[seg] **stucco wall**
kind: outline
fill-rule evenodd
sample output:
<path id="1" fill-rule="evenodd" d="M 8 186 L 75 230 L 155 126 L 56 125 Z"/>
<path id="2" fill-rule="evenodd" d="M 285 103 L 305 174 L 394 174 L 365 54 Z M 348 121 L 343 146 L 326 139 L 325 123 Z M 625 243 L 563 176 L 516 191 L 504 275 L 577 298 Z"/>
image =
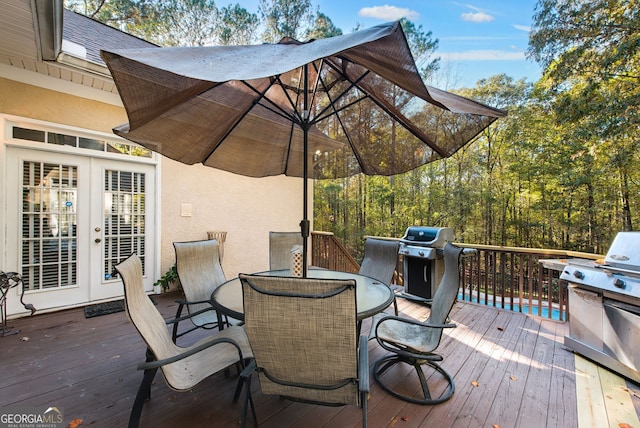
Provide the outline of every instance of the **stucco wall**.
<path id="1" fill-rule="evenodd" d="M 20 116 L 93 130 L 111 133 L 112 128 L 127 121 L 126 114 L 124 108 L 66 94 L 59 92 L 0 78 L 0 112 L 13 115 Z"/>
<path id="2" fill-rule="evenodd" d="M 159 276 L 174 263 L 173 241 L 206 239 L 208 230 L 219 230 L 228 232 L 224 252 L 223 267 L 228 278 L 240 272 L 252 272 L 268 269 L 268 231 L 297 231 L 302 217 L 302 180 L 285 176 L 255 179 L 232 174 L 199 165 L 188 166 L 162 157 L 160 182 L 161 196 L 160 265 Z M 0 78 L 0 113 L 13 115 L 110 133 L 113 127 L 127 121 L 124 108 Z M 181 217 L 182 204 L 192 204 L 192 217 Z"/>
<path id="3" fill-rule="evenodd" d="M 165 158 L 162 165 L 162 244 L 163 250 L 162 265 L 164 270 L 174 262 L 172 242 L 207 238 L 207 231 L 227 231 L 224 247 L 223 269 L 228 278 L 241 272 L 248 273 L 268 269 L 268 231 L 299 231 L 299 223 L 302 217 L 302 180 L 283 176 L 262 178 L 251 178 L 233 174 L 199 165 L 187 166 Z M 181 217 L 182 204 L 192 204 L 192 217 Z"/>

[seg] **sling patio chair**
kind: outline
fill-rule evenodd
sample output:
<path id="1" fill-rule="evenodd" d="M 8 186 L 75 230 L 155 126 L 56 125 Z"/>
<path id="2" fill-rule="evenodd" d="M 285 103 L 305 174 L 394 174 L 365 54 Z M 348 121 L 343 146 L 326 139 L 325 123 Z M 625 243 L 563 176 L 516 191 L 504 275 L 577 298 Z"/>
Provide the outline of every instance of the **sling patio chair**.
<path id="1" fill-rule="evenodd" d="M 418 404 L 437 404 L 448 400 L 454 394 L 455 386 L 452 376 L 443 369 L 438 363 L 444 358 L 435 352 L 439 346 L 444 328 L 452 328 L 457 326 L 448 322 L 448 317 L 457 297 L 460 284 L 459 259 L 463 249 L 447 242 L 444 249 L 444 257 L 445 269 L 443 277 L 435 293 L 429 317 L 425 322 L 394 316 L 387 316 L 378 321 L 374 327 L 376 338 L 381 347 L 392 353 L 374 362 L 374 379 L 379 383 L 381 387 L 392 395 L 405 401 Z M 389 385 L 396 380 L 391 376 L 383 377 L 386 372 L 399 363 L 404 363 L 414 367 L 420 382 L 422 396 L 416 395 L 411 395 L 395 390 Z M 429 366 L 446 380 L 446 386 L 436 397 L 432 397 L 422 366 Z"/>
<path id="2" fill-rule="evenodd" d="M 378 238 L 369 237 L 365 240 L 364 257 L 359 270 L 359 274 L 374 278 L 389 286 L 391 285 L 395 273 L 398 258 L 399 242 L 395 240 L 382 239 Z M 394 294 L 394 313 L 398 316 L 398 309 Z"/>
<path id="3" fill-rule="evenodd" d="M 220 330 L 226 326 L 230 325 L 228 318 L 217 312 L 213 307 L 210 300 L 212 292 L 220 285 L 227 281 L 220 260 L 220 249 L 218 241 L 214 239 L 207 240 L 180 242 L 174 242 L 177 272 L 185 299 L 177 300 L 178 306 L 173 327 L 173 340 L 199 328 L 208 329 L 218 328 Z M 178 333 L 179 322 L 189 320 L 193 324 L 190 329 Z M 187 309 L 187 315 L 182 315 L 185 308 Z"/>
<path id="4" fill-rule="evenodd" d="M 301 402 L 332 406 L 353 405 L 362 407 L 362 426 L 367 427 L 367 401 L 369 390 L 369 372 L 367 340 L 366 336 L 357 337 L 356 314 L 356 280 L 310 279 L 241 274 L 245 313 L 245 328 L 253 351 L 254 359 L 240 375 L 246 379 L 246 391 L 241 425 L 245 427 L 249 404 L 257 427 L 257 418 L 251 393 L 251 374 L 257 371 L 262 392 Z"/>
<path id="5" fill-rule="evenodd" d="M 252 358 L 252 352 L 243 327 L 233 326 L 218 332 L 214 335 L 203 339 L 187 347 L 181 347 L 175 344 L 164 319 L 144 290 L 142 262 L 134 253 L 115 267 L 124 284 L 124 298 L 126 314 L 147 345 L 146 361 L 138 366 L 138 370 L 144 370 L 143 379 L 137 393 L 131 412 L 128 426 L 132 428 L 138 426 L 145 400 L 150 399 L 152 382 L 159 367 L 168 386 L 177 391 L 189 391 L 203 380 L 234 365 L 238 365 L 242 368 L 246 359 Z M 242 385 L 239 381 L 235 396 L 238 396 Z"/>
<path id="6" fill-rule="evenodd" d="M 291 250 L 294 245 L 303 245 L 302 237 L 300 232 L 281 232 L 269 231 L 269 270 L 278 270 L 289 269 L 291 266 Z"/>

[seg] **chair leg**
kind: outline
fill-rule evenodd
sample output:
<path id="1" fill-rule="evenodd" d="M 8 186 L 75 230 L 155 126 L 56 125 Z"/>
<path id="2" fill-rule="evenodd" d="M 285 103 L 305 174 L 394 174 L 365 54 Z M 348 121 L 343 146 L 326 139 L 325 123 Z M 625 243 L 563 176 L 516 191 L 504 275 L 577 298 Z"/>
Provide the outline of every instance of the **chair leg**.
<path id="1" fill-rule="evenodd" d="M 254 426 L 258 427 L 257 417 L 251 392 L 251 380 L 252 376 L 250 374 L 244 383 L 246 383 L 246 387 L 247 389 L 243 406 L 241 425 L 241 428 L 246 428 L 246 422 L 248 409 L 249 405 L 250 405 L 254 421 Z"/>
<path id="2" fill-rule="evenodd" d="M 361 397 L 362 411 L 363 412 L 362 419 L 362 426 L 363 428 L 367 428 L 367 416 L 368 400 L 368 393 L 364 392 L 365 393 L 361 393 Z"/>
<path id="3" fill-rule="evenodd" d="M 243 388 L 244 384 L 247 383 L 248 379 L 244 376 L 240 375 L 238 378 L 238 380 L 233 400 L 234 403 L 237 403 Z M 250 387 L 250 385 L 247 386 Z"/>
<path id="4" fill-rule="evenodd" d="M 145 370 L 144 371 L 143 379 L 139 387 L 130 416 L 128 426 L 130 428 L 138 428 L 139 422 L 143 406 L 145 401 L 151 398 L 151 385 L 158 368 Z M 146 362 L 153 361 L 155 358 L 152 352 L 147 347 L 146 354 Z"/>
<path id="5" fill-rule="evenodd" d="M 138 428 L 142 410 L 145 400 L 150 399 L 151 391 L 151 385 L 157 371 L 157 368 L 153 369 L 144 370 L 144 376 L 141 384 L 138 390 L 130 416 L 128 426 L 130 428 Z"/>
<path id="6" fill-rule="evenodd" d="M 417 360 L 413 358 L 402 358 L 396 355 L 388 355 L 375 362 L 373 372 L 374 378 L 383 389 L 393 396 L 402 400 L 416 404 L 429 405 L 441 403 L 451 398 L 455 389 L 455 385 L 452 377 L 438 364 L 431 361 Z M 398 363 L 404 363 L 413 366 L 418 376 L 421 386 L 423 398 L 405 395 L 391 389 L 381 377 L 387 370 Z M 437 398 L 432 398 L 429 389 L 426 379 L 422 370 L 422 365 L 428 365 L 443 376 L 448 384 L 447 389 Z"/>

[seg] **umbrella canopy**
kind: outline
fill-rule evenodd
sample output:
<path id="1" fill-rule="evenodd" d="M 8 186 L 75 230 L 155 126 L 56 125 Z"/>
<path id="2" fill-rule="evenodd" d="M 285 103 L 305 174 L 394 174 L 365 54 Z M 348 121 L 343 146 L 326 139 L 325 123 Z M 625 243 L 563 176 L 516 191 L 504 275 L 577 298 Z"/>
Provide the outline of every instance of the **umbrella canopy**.
<path id="1" fill-rule="evenodd" d="M 306 178 L 338 178 L 360 173 L 371 175 L 391 175 L 403 173 L 429 162 L 450 156 L 505 113 L 489 106 L 425 85 L 415 64 L 399 21 L 340 36 L 303 43 L 285 38 L 280 43 L 263 45 L 157 48 L 104 51 L 100 53 L 110 70 L 130 121 L 114 129 L 115 133 L 175 160 L 188 164 L 198 163 L 246 176 L 259 177 L 283 174 L 305 178 L 302 229 L 306 267 L 306 240 L 308 233 Z"/>

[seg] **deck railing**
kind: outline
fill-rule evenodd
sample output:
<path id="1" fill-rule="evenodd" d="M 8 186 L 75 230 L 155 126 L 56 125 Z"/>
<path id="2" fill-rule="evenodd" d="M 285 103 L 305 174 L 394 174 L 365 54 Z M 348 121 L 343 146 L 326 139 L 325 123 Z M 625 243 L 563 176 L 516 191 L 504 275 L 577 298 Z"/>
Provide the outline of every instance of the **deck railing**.
<path id="1" fill-rule="evenodd" d="M 459 298 L 463 300 L 562 321 L 567 321 L 567 294 L 566 283 L 558 278 L 562 271 L 547 262 L 543 264 L 541 260 L 574 258 L 593 259 L 603 258 L 602 255 L 561 250 L 538 249 L 457 243 L 461 247 L 476 249 L 476 253 L 462 257 L 461 265 L 461 292 Z M 312 232 L 312 263 L 316 266 L 348 272 L 358 272 L 359 264 L 332 233 L 324 232 Z M 399 256 L 397 275 L 394 280 L 398 285 L 403 285 L 402 256 Z"/>
<path id="2" fill-rule="evenodd" d="M 312 264 L 314 266 L 340 271 L 357 273 L 359 269 L 359 264 L 351 255 L 333 233 L 327 232 L 319 232 L 315 231 L 311 233 L 312 237 L 312 248 L 311 252 Z"/>
<path id="3" fill-rule="evenodd" d="M 461 299 L 501 308 L 557 320 L 567 321 L 567 284 L 559 279 L 561 270 L 552 263 L 541 263 L 542 260 L 558 259 L 562 260 L 570 258 L 597 259 L 603 257 L 600 255 L 560 250 L 536 249 L 517 247 L 507 247 L 458 243 L 457 245 L 475 249 L 476 253 L 470 256 L 463 257 L 461 264 Z"/>

